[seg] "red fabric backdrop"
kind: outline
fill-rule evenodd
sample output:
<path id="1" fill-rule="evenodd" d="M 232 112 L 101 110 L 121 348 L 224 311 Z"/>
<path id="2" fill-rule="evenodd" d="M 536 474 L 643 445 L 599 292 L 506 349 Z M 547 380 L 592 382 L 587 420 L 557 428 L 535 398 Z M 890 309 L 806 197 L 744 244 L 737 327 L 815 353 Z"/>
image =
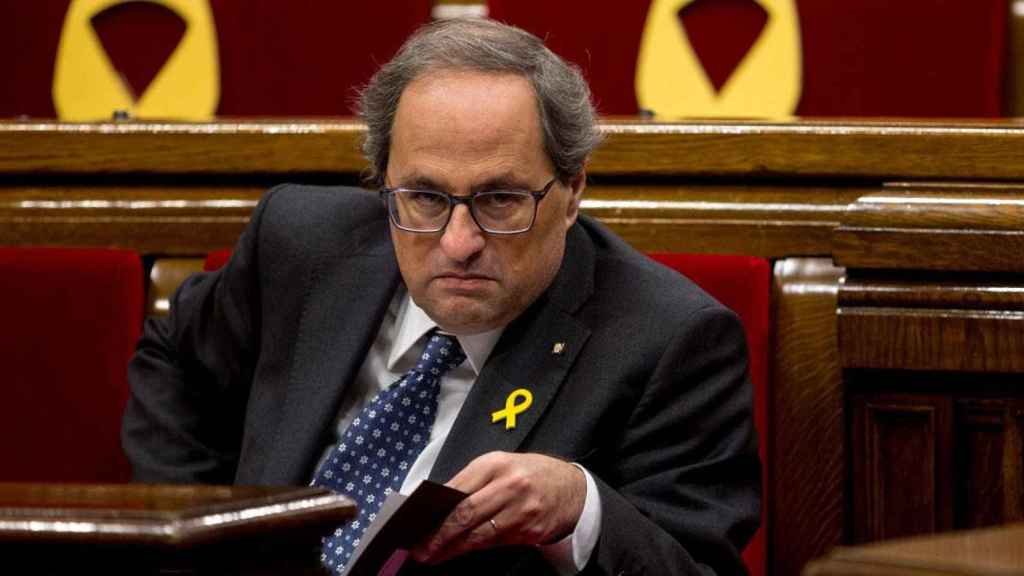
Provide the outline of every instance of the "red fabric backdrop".
<path id="1" fill-rule="evenodd" d="M 1009 7 L 1005 0 L 920 0 L 913 2 L 874 0 L 832 2 L 797 0 L 802 33 L 804 87 L 797 114 L 807 116 L 917 116 L 922 117 L 997 116 L 1002 113 Z M 210 0 L 219 38 L 222 86 L 219 116 L 349 115 L 355 87 L 366 81 L 379 62 L 387 61 L 410 31 L 429 19 L 431 0 L 332 1 Z M 584 67 L 604 114 L 636 114 L 634 85 L 637 50 L 649 1 L 595 3 L 587 0 L 490 0 L 491 15 L 544 36 L 555 50 Z M 0 91 L 0 116 L 54 117 L 51 88 L 55 55 L 68 0 L 41 0 L 30 2 L 7 2 L 0 10 L 0 71 L 6 87 Z M 131 85 L 153 75 L 182 23 L 152 3 L 130 3 L 96 19 L 95 27 Z M 711 78 L 719 85 L 763 25 L 767 13 L 751 0 L 702 0 L 686 7 L 685 25 Z"/>
<path id="2" fill-rule="evenodd" d="M 918 117 L 997 116 L 1002 114 L 1009 6 L 1005 0 L 918 0 L 910 3 L 887 0 L 855 0 L 840 2 L 797 0 L 802 38 L 804 83 L 802 98 L 796 112 L 803 116 L 914 116 Z M 634 86 L 637 54 L 649 1 L 595 3 L 587 0 L 489 0 L 491 17 L 520 26 L 547 39 L 549 47 L 584 68 L 603 114 L 636 114 L 637 108 Z M 704 0 L 689 5 L 687 29 L 707 70 L 728 70 L 737 45 L 745 44 L 764 12 L 753 0 Z"/>
<path id="3" fill-rule="evenodd" d="M 409 33 L 430 18 L 431 0 L 384 0 L 344 2 L 333 0 L 303 0 L 286 3 L 278 0 L 210 0 L 218 37 L 221 75 L 221 97 L 218 116 L 350 115 L 355 87 L 366 83 L 379 63 L 389 59 Z M 70 0 L 7 1 L 0 9 L 0 71 L 5 87 L 0 92 L 0 116 L 55 117 L 51 88 L 62 23 Z M 131 85 L 156 72 L 180 35 L 183 22 L 171 12 L 153 3 L 131 2 L 111 9 L 93 22 L 101 41 Z"/>

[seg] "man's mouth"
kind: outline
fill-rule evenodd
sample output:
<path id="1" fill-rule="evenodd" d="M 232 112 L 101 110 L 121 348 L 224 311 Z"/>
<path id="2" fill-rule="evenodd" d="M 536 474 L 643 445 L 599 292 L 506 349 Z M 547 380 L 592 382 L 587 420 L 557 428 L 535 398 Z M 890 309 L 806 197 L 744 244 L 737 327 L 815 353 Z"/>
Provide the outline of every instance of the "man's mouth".
<path id="1" fill-rule="evenodd" d="M 452 272 L 453 273 L 444 273 L 435 277 L 435 282 L 444 288 L 456 291 L 475 291 L 494 281 L 494 279 L 489 276 L 481 274 Z"/>

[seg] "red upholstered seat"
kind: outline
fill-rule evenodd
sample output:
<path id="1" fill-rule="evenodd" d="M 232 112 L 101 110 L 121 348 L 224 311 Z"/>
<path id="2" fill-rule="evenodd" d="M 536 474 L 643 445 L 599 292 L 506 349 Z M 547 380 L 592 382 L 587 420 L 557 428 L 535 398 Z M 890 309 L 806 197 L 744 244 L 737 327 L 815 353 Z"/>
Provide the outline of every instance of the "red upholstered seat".
<path id="1" fill-rule="evenodd" d="M 771 437 L 768 426 L 769 378 L 768 356 L 770 345 L 770 267 L 765 259 L 747 256 L 664 253 L 651 253 L 652 258 L 684 274 L 738 315 L 744 327 L 749 347 L 751 380 L 754 388 L 754 420 L 760 439 L 760 455 L 764 466 L 762 480 L 764 495 L 761 526 L 745 550 L 742 558 L 753 576 L 763 576 L 767 569 L 767 555 L 766 533 L 768 506 L 768 479 L 770 465 L 767 444 Z"/>
<path id="2" fill-rule="evenodd" d="M 224 249 L 213 251 L 208 253 L 204 263 L 203 271 L 214 271 L 224 266 L 230 258 L 232 251 L 229 249 Z"/>
<path id="3" fill-rule="evenodd" d="M 0 481 L 69 482 L 127 482 L 131 472 L 120 445 L 121 416 L 128 396 L 126 368 L 140 333 L 143 316 L 143 273 L 139 255 L 122 249 L 0 248 L 0 354 L 3 386 L 0 410 Z"/>

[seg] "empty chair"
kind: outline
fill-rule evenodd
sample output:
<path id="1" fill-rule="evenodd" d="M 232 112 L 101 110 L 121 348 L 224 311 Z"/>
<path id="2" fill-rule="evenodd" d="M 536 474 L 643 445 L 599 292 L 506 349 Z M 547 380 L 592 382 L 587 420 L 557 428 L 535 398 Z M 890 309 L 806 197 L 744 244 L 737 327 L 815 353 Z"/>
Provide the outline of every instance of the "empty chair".
<path id="1" fill-rule="evenodd" d="M 143 273 L 139 255 L 127 250 L 19 247 L 0 249 L 0 358 L 3 364 L 0 411 L 0 481 L 63 482 L 120 482 L 129 480 L 130 469 L 121 448 L 119 435 L 122 414 L 128 395 L 126 368 L 140 333 L 143 316 Z"/>

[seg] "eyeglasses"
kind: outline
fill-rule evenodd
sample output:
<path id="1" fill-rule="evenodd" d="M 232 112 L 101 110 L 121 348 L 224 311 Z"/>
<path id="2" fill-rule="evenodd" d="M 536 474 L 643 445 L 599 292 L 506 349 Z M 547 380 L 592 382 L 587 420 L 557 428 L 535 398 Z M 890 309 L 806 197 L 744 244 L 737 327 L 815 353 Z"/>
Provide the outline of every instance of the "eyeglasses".
<path id="1" fill-rule="evenodd" d="M 401 230 L 418 233 L 432 233 L 444 230 L 450 220 L 455 205 L 466 204 L 475 223 L 485 232 L 498 235 L 520 234 L 529 231 L 535 221 L 538 203 L 544 198 L 558 178 L 554 178 L 539 190 L 499 189 L 483 191 L 467 196 L 453 196 L 439 191 L 401 188 L 384 188 L 379 192 L 386 204 L 392 223 Z"/>

